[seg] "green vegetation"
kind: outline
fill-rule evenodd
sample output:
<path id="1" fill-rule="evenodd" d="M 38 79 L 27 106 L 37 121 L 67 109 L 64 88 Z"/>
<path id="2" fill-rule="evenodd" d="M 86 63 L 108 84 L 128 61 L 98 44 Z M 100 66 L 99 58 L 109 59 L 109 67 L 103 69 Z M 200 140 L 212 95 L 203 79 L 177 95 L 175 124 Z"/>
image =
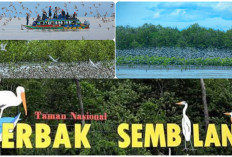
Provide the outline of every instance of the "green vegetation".
<path id="1" fill-rule="evenodd" d="M 92 41 L 82 40 L 78 41 L 74 40 L 49 40 L 43 41 L 45 40 L 22 41 L 15 41 L 0 41 L 0 44 L 7 44 L 6 51 L 0 51 L 0 63 L 9 62 L 15 63 L 16 62 L 46 62 L 51 61 L 48 56 L 49 55 L 56 59 L 59 58 L 59 62 L 74 62 L 87 61 L 90 59 L 93 61 L 109 61 L 114 60 L 115 52 L 115 46 L 114 41 L 109 40 L 103 41 Z"/>
<path id="2" fill-rule="evenodd" d="M 187 114 L 193 124 L 195 123 L 199 124 L 200 132 L 200 139 L 204 140 L 206 135 L 204 117 L 204 107 L 202 101 L 202 94 L 200 80 L 192 79 L 166 79 L 162 80 L 158 79 L 143 80 L 139 79 L 135 80 L 107 80 L 80 80 L 82 96 L 84 107 L 84 111 L 94 114 L 101 114 L 105 112 L 108 114 L 108 120 L 102 122 L 86 121 L 86 123 L 92 123 L 91 130 L 88 136 L 89 141 L 91 145 L 91 149 L 53 149 L 49 148 L 43 149 L 2 149 L 0 153 L 10 155 L 10 154 L 31 155 L 91 155 L 117 155 L 134 155 L 159 155 L 164 154 L 168 155 L 168 148 L 158 148 L 120 149 L 117 142 L 119 138 L 117 131 L 118 124 L 125 122 L 130 123 L 175 123 L 181 125 L 182 113 L 183 108 L 174 104 L 177 102 L 183 100 L 187 101 L 189 105 L 187 110 Z M 82 122 L 78 121 L 68 120 L 62 120 L 58 121 L 54 120 L 35 120 L 34 111 L 40 111 L 44 113 L 68 113 L 72 111 L 80 113 L 80 109 L 76 89 L 76 84 L 74 80 L 62 79 L 45 79 L 41 80 L 35 79 L 24 80 L 16 79 L 3 79 L 0 83 L 0 90 L 8 90 L 15 91 L 16 87 L 20 85 L 25 87 L 28 110 L 28 116 L 21 115 L 21 122 L 31 124 L 33 128 L 35 123 L 44 123 L 48 124 L 53 128 L 51 132 L 55 131 L 58 123 L 65 123 L 70 126 L 68 128 L 72 143 L 74 138 L 73 129 L 73 124 Z M 207 79 L 205 82 L 209 115 L 209 122 L 216 125 L 218 134 L 221 134 L 220 124 L 226 124 L 230 126 L 230 117 L 222 113 L 232 111 L 232 80 L 228 79 Z M 213 155 L 217 154 L 224 155 L 228 155 L 232 154 L 230 143 L 228 147 L 213 147 L 197 148 L 193 153 L 190 149 L 188 152 L 183 151 L 184 145 L 184 140 L 181 145 L 172 149 L 172 155 Z M 3 116 L 16 116 L 18 107 L 12 107 L 4 110 Z M 24 113 L 22 104 L 18 110 Z M 34 136 L 34 130 L 33 132 L 32 140 Z M 190 147 L 189 142 L 187 146 Z"/>
<path id="3" fill-rule="evenodd" d="M 197 24 L 194 24 L 187 28 L 188 29 L 179 30 L 176 28 L 167 27 L 163 27 L 160 25 L 144 24 L 143 26 L 136 28 L 128 26 L 124 27 L 119 25 L 116 29 L 116 33 L 117 49 L 129 49 L 145 47 L 192 47 L 205 49 L 206 48 L 232 49 L 232 29 L 225 31 L 216 30 L 209 28 L 209 29 L 202 27 Z"/>
<path id="4" fill-rule="evenodd" d="M 117 59 L 117 65 L 123 65 L 123 64 L 132 66 L 135 65 L 159 65 L 163 66 L 176 65 L 187 66 L 191 65 L 200 66 L 232 66 L 232 58 L 198 58 L 190 59 L 171 57 L 172 58 L 165 57 L 147 56 L 118 56 Z"/>
<path id="5" fill-rule="evenodd" d="M 136 65 L 160 65 L 165 67 L 171 65 L 192 66 L 232 66 L 232 58 L 230 57 L 232 54 L 232 29 L 226 31 L 214 30 L 210 28 L 209 29 L 202 27 L 197 24 L 192 25 L 186 29 L 180 30 L 176 28 L 167 27 L 163 27 L 160 25 L 144 24 L 143 26 L 136 28 L 128 26 L 127 27 L 119 26 L 117 28 L 117 65 L 123 65 L 123 64 L 131 66 Z"/>

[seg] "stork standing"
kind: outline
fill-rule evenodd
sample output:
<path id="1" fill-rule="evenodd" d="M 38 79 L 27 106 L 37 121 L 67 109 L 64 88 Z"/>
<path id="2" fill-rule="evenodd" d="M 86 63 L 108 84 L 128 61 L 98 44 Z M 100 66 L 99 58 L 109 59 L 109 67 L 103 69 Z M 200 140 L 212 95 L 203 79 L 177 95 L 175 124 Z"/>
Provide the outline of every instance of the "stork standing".
<path id="1" fill-rule="evenodd" d="M 22 87 L 20 86 L 16 88 L 16 95 L 11 91 L 0 91 L 0 107 L 1 111 L 0 113 L 0 117 L 1 119 L 4 109 L 5 109 L 9 107 L 18 106 L 22 103 L 23 103 L 23 106 L 25 111 L 25 115 L 27 115 L 27 107 L 26 102 L 25 89 Z"/>
<path id="2" fill-rule="evenodd" d="M 182 132 L 185 138 L 185 146 L 184 150 L 188 150 L 188 148 L 186 146 L 186 141 L 189 141 L 191 145 L 192 149 L 193 150 L 194 150 L 192 145 L 191 138 L 191 122 L 186 114 L 186 111 L 188 107 L 188 105 L 186 101 L 182 101 L 175 104 L 179 105 L 183 105 L 184 107 L 183 111 L 182 126 Z"/>

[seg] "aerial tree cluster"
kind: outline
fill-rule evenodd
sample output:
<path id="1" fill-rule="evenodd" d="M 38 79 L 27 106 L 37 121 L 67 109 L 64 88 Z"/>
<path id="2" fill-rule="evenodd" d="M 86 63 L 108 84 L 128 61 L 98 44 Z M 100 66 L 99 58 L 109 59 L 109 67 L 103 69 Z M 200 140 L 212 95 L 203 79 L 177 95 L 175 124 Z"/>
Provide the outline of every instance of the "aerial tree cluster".
<path id="1" fill-rule="evenodd" d="M 175 123 L 181 126 L 182 112 L 183 107 L 178 106 L 174 103 L 184 100 L 189 104 L 187 114 L 192 123 L 197 123 L 200 127 L 200 138 L 204 141 L 207 122 L 216 124 L 218 134 L 221 135 L 220 124 L 226 124 L 230 125 L 230 118 L 222 114 L 225 112 L 230 112 L 232 107 L 232 80 L 228 79 L 208 79 L 204 80 L 186 79 L 171 79 L 159 80 L 161 79 L 147 80 L 80 80 L 79 84 L 82 102 L 77 95 L 77 84 L 75 80 L 60 79 L 45 79 L 41 80 L 35 79 L 24 80 L 16 79 L 2 79 L 0 85 L 0 90 L 9 90 L 14 91 L 18 85 L 25 87 L 28 110 L 28 116 L 21 115 L 21 122 L 30 124 L 33 128 L 32 143 L 34 143 L 34 123 L 44 123 L 49 124 L 52 128 L 53 136 L 58 123 L 67 123 L 71 142 L 74 140 L 74 130 L 73 125 L 82 121 L 68 120 L 36 120 L 34 116 L 34 111 L 40 111 L 43 113 L 63 113 L 76 112 L 81 114 L 81 107 L 80 103 L 83 103 L 84 113 L 101 114 L 105 112 L 109 115 L 107 121 L 97 122 L 99 121 L 85 121 L 85 123 L 91 123 L 91 132 L 87 135 L 92 149 L 67 149 L 63 148 L 57 149 L 48 148 L 44 149 L 2 149 L 1 154 L 10 154 L 33 155 L 31 154 L 44 155 L 66 154 L 75 155 L 121 155 L 125 154 L 129 155 L 157 155 L 168 154 L 170 148 L 131 148 L 123 149 L 119 148 L 117 143 L 120 138 L 117 132 L 117 128 L 120 123 L 163 123 Z M 209 155 L 222 154 L 224 155 L 232 153 L 231 146 L 225 147 L 218 147 L 198 148 L 194 151 L 183 151 L 184 145 L 184 140 L 179 147 L 171 148 L 173 154 L 181 154 Z M 21 105 L 19 109 L 13 107 L 5 110 L 3 116 L 8 116 L 12 117 L 16 116 L 18 112 L 23 112 L 23 108 Z M 208 110 L 208 119 L 205 120 L 206 110 Z"/>

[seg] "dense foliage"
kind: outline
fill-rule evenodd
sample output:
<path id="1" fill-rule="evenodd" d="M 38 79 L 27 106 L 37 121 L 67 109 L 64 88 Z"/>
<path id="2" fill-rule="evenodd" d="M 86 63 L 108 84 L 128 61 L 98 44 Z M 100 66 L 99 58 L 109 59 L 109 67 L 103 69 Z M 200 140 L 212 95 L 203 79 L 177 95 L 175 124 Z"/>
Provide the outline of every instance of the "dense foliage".
<path id="1" fill-rule="evenodd" d="M 126 56 L 128 57 L 123 56 L 119 56 L 118 58 L 117 56 L 117 65 L 123 65 L 123 64 L 131 66 L 135 65 L 160 65 L 165 67 L 171 65 L 175 65 L 188 66 L 192 65 L 197 66 L 232 66 L 232 58 L 205 58 L 207 59 L 202 58 L 190 59 L 181 58 L 171 57 L 172 58 L 164 57 L 159 57 L 141 56 Z"/>
<path id="2" fill-rule="evenodd" d="M 121 26 L 116 27 L 116 33 L 117 49 L 128 49 L 146 47 L 184 47 L 207 48 L 232 49 L 232 29 L 226 31 L 216 30 L 210 28 L 206 28 L 202 27 L 197 24 L 194 24 L 187 28 L 188 29 L 178 30 L 177 28 L 165 27 L 159 25 L 145 24 L 141 27 Z"/>
<path id="3" fill-rule="evenodd" d="M 207 29 L 196 24 L 191 25 L 188 29 L 179 30 L 176 28 L 167 27 L 163 27 L 160 25 L 144 24 L 143 26 L 136 28 L 128 26 L 127 27 L 119 26 L 117 28 L 117 65 L 127 65 L 131 66 L 136 65 L 160 65 L 165 67 L 171 65 L 192 66 L 232 66 L 232 29 L 225 32 L 219 30 Z"/>
<path id="4" fill-rule="evenodd" d="M 174 104 L 181 100 L 187 101 L 189 105 L 187 110 L 187 114 L 192 123 L 198 123 L 200 126 L 200 138 L 205 139 L 205 128 L 203 107 L 200 80 L 187 79 L 169 80 L 160 80 L 84 80 L 80 81 L 85 113 L 100 114 L 107 112 L 108 116 L 108 120 L 104 122 L 85 121 L 92 124 L 91 131 L 88 136 L 91 145 L 91 149 L 19 149 L 15 150 L 5 149 L 1 150 L 2 154 L 25 154 L 29 155 L 38 154 L 49 154 L 53 155 L 58 154 L 79 154 L 83 155 L 94 154 L 105 155 L 118 154 L 155 155 L 168 154 L 168 148 L 157 148 L 119 149 L 117 141 L 120 139 L 117 133 L 117 127 L 121 122 L 134 123 L 176 123 L 181 125 L 182 113 L 183 108 Z M 25 87 L 28 107 L 28 116 L 21 115 L 22 122 L 33 125 L 40 122 L 49 124 L 53 128 L 53 132 L 55 132 L 57 124 L 63 122 L 71 126 L 68 127 L 72 143 L 74 138 L 73 127 L 73 123 L 80 123 L 80 121 L 66 120 L 67 121 L 41 120 L 36 120 L 34 116 L 34 111 L 40 111 L 44 113 L 68 113 L 72 110 L 80 114 L 80 109 L 76 91 L 76 85 L 74 80 L 56 80 L 46 79 L 42 80 L 32 79 L 28 80 L 10 79 L 5 80 L 3 79 L 0 84 L 0 90 L 10 90 L 15 91 L 16 87 L 20 85 Z M 210 121 L 217 125 L 217 130 L 219 135 L 221 134 L 220 125 L 222 123 L 230 125 L 230 117 L 222 114 L 225 112 L 230 112 L 232 107 L 232 80 L 224 79 L 211 79 L 205 80 Z M 184 145 L 184 140 L 181 145 L 175 148 L 171 148 L 173 154 L 202 154 L 212 155 L 221 154 L 232 154 L 231 146 L 225 147 L 196 148 L 196 151 L 189 150 L 188 152 L 183 151 Z M 5 110 L 3 116 L 15 116 L 18 112 L 16 106 Z M 21 105 L 19 109 L 23 114 L 23 108 Z M 32 141 L 34 136 L 33 131 Z"/>
<path id="5" fill-rule="evenodd" d="M 59 58 L 59 62 L 74 62 L 87 61 L 90 59 L 93 61 L 110 61 L 114 59 L 115 53 L 115 46 L 114 41 L 108 40 L 103 41 L 79 40 L 80 41 L 74 40 L 44 40 L 22 41 L 24 40 L 18 41 L 5 41 L 1 40 L 0 44 L 6 45 L 6 51 L 2 51 L 0 48 L 0 63 L 7 62 L 13 62 L 11 63 L 20 62 L 46 62 L 51 61 L 49 55 L 55 59 Z"/>

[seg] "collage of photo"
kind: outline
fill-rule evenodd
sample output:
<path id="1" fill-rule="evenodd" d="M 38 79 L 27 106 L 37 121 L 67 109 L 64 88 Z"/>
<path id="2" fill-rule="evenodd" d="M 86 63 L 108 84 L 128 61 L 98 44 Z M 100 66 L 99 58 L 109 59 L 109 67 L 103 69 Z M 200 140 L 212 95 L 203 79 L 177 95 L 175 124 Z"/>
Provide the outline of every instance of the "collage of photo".
<path id="1" fill-rule="evenodd" d="M 185 1 L 151 1 L 147 2 L 137 1 L 76 1 L 19 1 L 0 1 L 0 155 L 168 155 L 232 155 L 232 7 L 232 1 Z"/>

